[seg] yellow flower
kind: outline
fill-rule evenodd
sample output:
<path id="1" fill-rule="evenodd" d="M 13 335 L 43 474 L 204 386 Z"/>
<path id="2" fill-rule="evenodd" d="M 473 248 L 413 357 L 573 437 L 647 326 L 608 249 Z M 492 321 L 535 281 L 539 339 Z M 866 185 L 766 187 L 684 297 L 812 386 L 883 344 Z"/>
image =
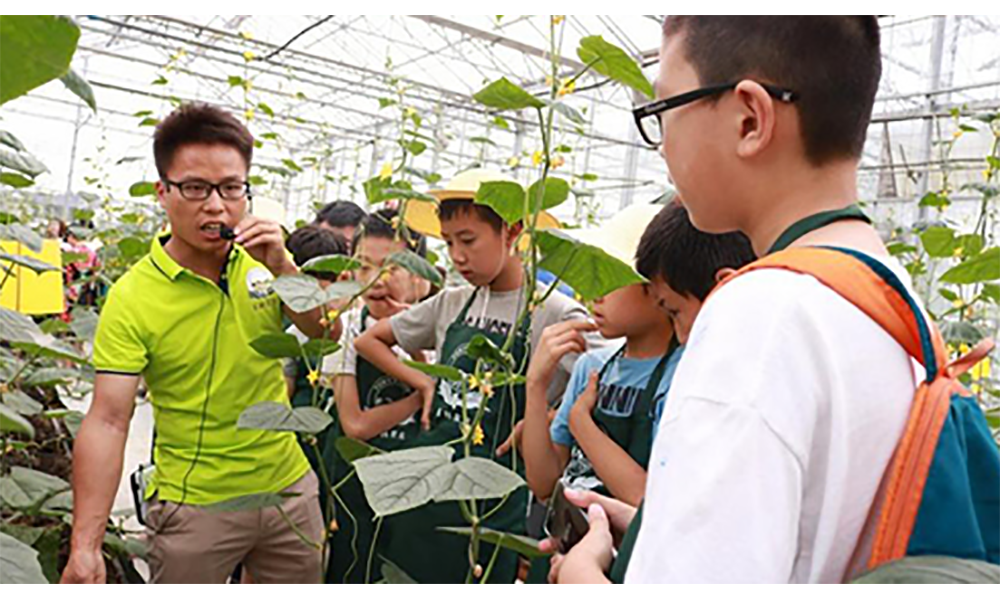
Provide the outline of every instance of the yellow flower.
<path id="1" fill-rule="evenodd" d="M 969 345 L 965 343 L 961 343 L 959 347 L 959 352 L 961 355 L 965 355 L 969 353 L 971 349 Z"/>
<path id="2" fill-rule="evenodd" d="M 253 35 L 249 32 L 245 31 L 240 31 L 239 34 L 243 39 L 249 41 L 253 39 Z"/>
<path id="3" fill-rule="evenodd" d="M 481 424 L 477 424 L 473 432 L 472 437 L 472 444 L 475 446 L 480 446 L 484 444 L 485 436 Z"/>
<path id="4" fill-rule="evenodd" d="M 561 167 L 565 164 L 565 158 L 561 156 L 558 156 L 551 160 L 551 167 L 554 169 Z"/>
<path id="5" fill-rule="evenodd" d="M 564 15 L 552 15 L 551 19 L 552 25 L 558 25 L 563 22 L 563 21 L 565 17 Z"/>
<path id="6" fill-rule="evenodd" d="M 544 159 L 544 153 L 540 150 L 536 150 L 532 156 L 532 164 L 535 166 L 540 166 Z"/>
<path id="7" fill-rule="evenodd" d="M 312 387 L 316 387 L 317 383 L 319 379 L 320 375 L 318 370 L 313 370 L 311 369 L 307 376 L 308 381 Z"/>
<path id="8" fill-rule="evenodd" d="M 955 248 L 953 252 L 953 256 L 957 258 L 962 257 L 963 255 L 964 250 L 962 246 L 959 246 Z"/>
<path id="9" fill-rule="evenodd" d="M 955 131 L 953 135 L 953 138 L 957 140 L 958 139 L 962 136 L 963 132 L 960 130 L 956 131 Z"/>
<path id="10" fill-rule="evenodd" d="M 569 79 L 564 80 L 557 93 L 557 95 L 561 97 L 570 94 L 572 94 L 575 90 L 576 83 L 575 80 Z"/>
<path id="11" fill-rule="evenodd" d="M 417 112 L 413 107 L 408 106 L 403 109 L 403 113 L 405 118 L 411 118 L 418 113 Z"/>
<path id="12" fill-rule="evenodd" d="M 515 156 L 514 157 L 510 157 L 507 161 L 507 166 L 511 168 L 516 168 L 520 163 L 520 158 Z"/>
<path id="13" fill-rule="evenodd" d="M 246 62 L 250 62 L 255 59 L 255 55 L 252 51 L 248 50 L 241 54 Z"/>
<path id="14" fill-rule="evenodd" d="M 494 390 L 490 381 L 492 377 L 492 373 L 486 373 L 481 379 L 474 375 L 471 375 L 468 380 L 469 389 L 480 391 L 487 398 L 491 398 L 494 394 Z"/>
<path id="15" fill-rule="evenodd" d="M 250 121 L 254 118 L 255 113 L 253 108 L 249 108 L 245 110 L 245 120 L 249 122 Z"/>
<path id="16" fill-rule="evenodd" d="M 329 323 L 336 321 L 340 316 L 342 312 L 338 309 L 333 309 L 328 311 L 327 315 L 327 319 Z"/>
<path id="17" fill-rule="evenodd" d="M 248 79 L 244 79 L 241 85 L 242 85 L 243 89 L 248 92 L 251 88 L 253 84 L 252 85 L 252 80 Z"/>
<path id="18" fill-rule="evenodd" d="M 970 391 L 974 394 L 978 396 L 981 392 L 982 391 L 982 387 L 977 383 L 973 383 L 970 387 Z"/>
<path id="19" fill-rule="evenodd" d="M 382 167 L 380 171 L 379 175 L 381 179 L 388 179 L 392 176 L 393 172 L 392 163 L 385 163 Z"/>

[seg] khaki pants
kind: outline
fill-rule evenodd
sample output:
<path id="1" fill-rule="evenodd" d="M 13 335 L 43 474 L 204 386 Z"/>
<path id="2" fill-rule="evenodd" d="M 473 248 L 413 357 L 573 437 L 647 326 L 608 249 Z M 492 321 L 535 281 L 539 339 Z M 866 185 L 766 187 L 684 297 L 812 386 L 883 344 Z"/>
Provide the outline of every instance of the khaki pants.
<path id="1" fill-rule="evenodd" d="M 211 512 L 196 506 L 154 500 L 149 511 L 149 561 L 151 572 L 151 583 L 225 583 L 238 563 L 242 564 L 255 583 L 320 583 L 322 576 L 322 552 L 304 541 L 292 528 L 276 507 L 235 512 Z M 318 499 L 318 483 L 316 475 L 311 471 L 283 492 L 300 494 L 285 500 L 281 507 L 287 517 L 306 538 L 322 545 L 324 526 Z"/>

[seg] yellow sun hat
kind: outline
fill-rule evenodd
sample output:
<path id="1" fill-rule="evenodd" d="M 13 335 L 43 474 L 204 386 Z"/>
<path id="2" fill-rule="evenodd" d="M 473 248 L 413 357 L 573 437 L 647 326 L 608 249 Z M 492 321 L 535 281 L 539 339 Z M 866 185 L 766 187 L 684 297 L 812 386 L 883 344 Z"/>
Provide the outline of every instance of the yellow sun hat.
<path id="1" fill-rule="evenodd" d="M 611 256 L 634 268 L 636 252 L 641 238 L 653 218 L 664 209 L 664 205 L 652 204 L 633 204 L 618 212 L 609 219 L 597 227 L 571 230 L 565 230 L 566 234 L 583 243 L 599 248 Z"/>
<path id="2" fill-rule="evenodd" d="M 478 168 L 468 170 L 458 174 L 442 189 L 432 190 L 427 193 L 434 197 L 438 202 L 457 199 L 474 200 L 481 184 L 494 181 L 517 182 L 513 178 L 499 171 Z M 405 221 L 409 228 L 421 234 L 440 239 L 442 235 L 437 203 L 415 200 L 407 203 Z M 543 212 L 539 215 L 538 228 L 560 228 L 561 225 L 557 219 L 547 212 Z"/>

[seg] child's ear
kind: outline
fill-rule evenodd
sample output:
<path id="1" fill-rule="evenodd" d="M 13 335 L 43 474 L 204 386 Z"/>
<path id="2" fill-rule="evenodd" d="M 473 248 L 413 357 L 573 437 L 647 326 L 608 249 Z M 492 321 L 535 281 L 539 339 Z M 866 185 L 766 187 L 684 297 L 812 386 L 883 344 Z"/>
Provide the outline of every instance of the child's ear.
<path id="1" fill-rule="evenodd" d="M 737 272 L 737 270 L 732 268 L 722 268 L 717 271 L 715 277 L 715 281 L 717 284 L 720 283 L 727 278 Z"/>
<path id="2" fill-rule="evenodd" d="M 523 230 L 523 223 L 520 222 L 513 225 L 509 225 L 505 226 L 505 230 L 506 234 L 505 244 L 509 247 L 511 246 Z"/>

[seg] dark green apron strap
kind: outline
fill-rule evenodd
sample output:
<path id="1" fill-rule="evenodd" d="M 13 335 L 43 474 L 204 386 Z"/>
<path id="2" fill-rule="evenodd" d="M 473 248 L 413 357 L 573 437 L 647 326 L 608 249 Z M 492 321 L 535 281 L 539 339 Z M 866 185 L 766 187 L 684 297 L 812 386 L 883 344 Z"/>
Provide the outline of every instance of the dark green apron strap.
<path id="1" fill-rule="evenodd" d="M 808 234 L 836 222 L 851 220 L 858 220 L 871 224 L 871 220 L 857 204 L 845 208 L 823 212 L 805 218 L 795 223 L 782 234 L 768 251 L 768 255 L 787 249 L 793 243 Z"/>

